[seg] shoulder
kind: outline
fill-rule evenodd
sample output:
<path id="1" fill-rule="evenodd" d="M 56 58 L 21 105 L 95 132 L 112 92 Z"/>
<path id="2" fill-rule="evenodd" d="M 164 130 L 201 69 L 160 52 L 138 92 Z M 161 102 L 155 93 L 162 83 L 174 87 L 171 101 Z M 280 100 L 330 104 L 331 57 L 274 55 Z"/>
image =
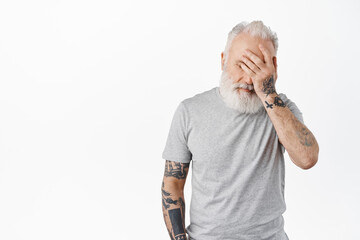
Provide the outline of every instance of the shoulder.
<path id="1" fill-rule="evenodd" d="M 216 87 L 214 87 L 212 88 L 207 90 L 193 95 L 193 96 L 185 98 L 181 102 L 186 109 L 191 109 L 195 108 L 202 107 L 205 105 L 210 103 L 214 97 L 216 93 L 215 91 Z"/>

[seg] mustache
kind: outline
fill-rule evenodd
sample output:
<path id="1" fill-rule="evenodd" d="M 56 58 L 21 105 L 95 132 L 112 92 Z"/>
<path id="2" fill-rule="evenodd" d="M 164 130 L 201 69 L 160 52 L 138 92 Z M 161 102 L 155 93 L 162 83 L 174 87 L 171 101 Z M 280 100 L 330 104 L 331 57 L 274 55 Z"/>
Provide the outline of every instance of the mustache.
<path id="1" fill-rule="evenodd" d="M 240 88 L 247 89 L 251 91 L 254 91 L 254 87 L 253 84 L 239 83 L 234 83 L 234 80 L 231 78 L 226 70 L 223 70 L 221 76 L 221 82 L 228 86 L 229 88 L 233 87 L 233 90 L 236 90 L 236 88 Z"/>

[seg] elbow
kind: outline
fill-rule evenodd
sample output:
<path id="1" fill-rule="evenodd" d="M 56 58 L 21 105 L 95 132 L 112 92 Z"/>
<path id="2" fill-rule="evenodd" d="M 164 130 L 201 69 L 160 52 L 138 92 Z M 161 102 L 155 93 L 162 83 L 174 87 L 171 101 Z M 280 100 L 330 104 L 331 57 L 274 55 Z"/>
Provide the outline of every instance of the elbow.
<path id="1" fill-rule="evenodd" d="M 307 159 L 304 163 L 302 167 L 301 168 L 305 170 L 312 168 L 317 162 L 318 160 L 319 150 L 319 146 L 316 141 L 315 150 L 314 149 L 313 154 L 309 157 Z"/>
<path id="2" fill-rule="evenodd" d="M 309 160 L 300 167 L 304 170 L 307 170 L 311 168 L 317 163 L 317 159 L 313 160 Z"/>
<path id="3" fill-rule="evenodd" d="M 311 168 L 317 163 L 318 159 L 318 153 L 312 157 L 308 158 L 302 165 L 301 168 L 305 170 L 307 170 Z"/>

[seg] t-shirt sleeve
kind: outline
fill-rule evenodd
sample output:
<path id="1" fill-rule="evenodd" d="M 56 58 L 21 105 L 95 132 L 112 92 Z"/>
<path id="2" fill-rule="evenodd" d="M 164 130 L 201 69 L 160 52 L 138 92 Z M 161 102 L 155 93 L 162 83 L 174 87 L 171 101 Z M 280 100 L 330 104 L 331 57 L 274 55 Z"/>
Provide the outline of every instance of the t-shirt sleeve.
<path id="1" fill-rule="evenodd" d="M 279 95 L 282 100 L 285 104 L 291 111 L 294 115 L 300 122 L 304 124 L 303 116 L 302 113 L 294 102 L 289 99 L 285 94 L 281 93 Z M 285 147 L 281 144 L 280 143 L 283 154 L 285 151 Z"/>
<path id="2" fill-rule="evenodd" d="M 188 147 L 187 141 L 188 131 L 187 129 L 189 117 L 185 104 L 184 105 L 183 100 L 177 107 L 173 116 L 166 142 L 165 147 L 162 154 L 162 158 L 166 160 L 175 161 L 184 163 L 188 163 L 192 160 L 192 155 Z"/>

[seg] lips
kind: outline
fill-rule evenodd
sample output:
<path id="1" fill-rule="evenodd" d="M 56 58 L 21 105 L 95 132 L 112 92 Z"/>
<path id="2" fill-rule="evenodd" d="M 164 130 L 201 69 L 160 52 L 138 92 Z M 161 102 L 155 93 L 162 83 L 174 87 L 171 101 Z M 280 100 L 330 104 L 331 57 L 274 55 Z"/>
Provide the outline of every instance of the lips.
<path id="1" fill-rule="evenodd" d="M 239 88 L 235 88 L 238 89 L 248 92 L 253 92 L 253 90 L 252 90 L 241 88 L 237 87 Z"/>

